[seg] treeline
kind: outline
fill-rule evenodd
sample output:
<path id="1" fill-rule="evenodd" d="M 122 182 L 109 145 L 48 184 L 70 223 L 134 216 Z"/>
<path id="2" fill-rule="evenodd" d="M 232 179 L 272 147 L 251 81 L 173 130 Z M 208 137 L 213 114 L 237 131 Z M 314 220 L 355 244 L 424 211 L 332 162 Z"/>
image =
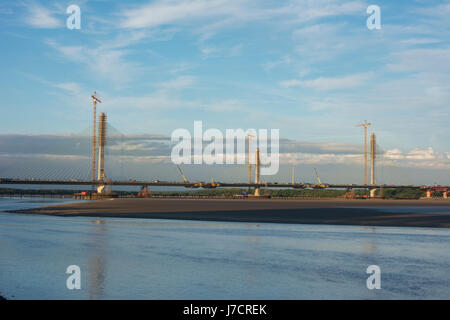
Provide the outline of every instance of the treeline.
<path id="1" fill-rule="evenodd" d="M 186 189 L 186 191 L 158 191 L 151 193 L 156 195 L 160 194 L 162 195 L 181 196 L 222 196 L 231 197 L 235 195 L 242 195 L 246 194 L 248 189 L 234 188 L 218 188 L 216 189 Z"/>
<path id="2" fill-rule="evenodd" d="M 327 189 L 267 189 L 261 188 L 261 194 L 273 197 L 303 197 L 308 198 L 312 197 L 317 198 L 344 198 L 347 193 L 347 190 Z M 161 192 L 153 192 L 154 195 L 158 194 L 186 196 L 223 196 L 230 197 L 238 195 L 254 194 L 254 189 L 238 188 L 218 188 L 216 189 L 196 189 L 183 191 Z M 376 195 L 387 199 L 418 199 L 424 196 L 424 192 L 420 190 L 408 189 L 407 188 L 403 189 L 384 189 L 382 197 L 378 188 Z M 354 194 L 357 198 L 361 198 L 365 196 L 369 197 L 369 191 L 361 189 L 354 190 Z"/>
<path id="3" fill-rule="evenodd" d="M 261 194 L 268 195 L 275 197 L 310 197 L 331 198 L 335 198 L 342 197 L 346 194 L 346 190 L 324 189 L 265 189 Z"/>
<path id="4" fill-rule="evenodd" d="M 330 198 L 343 197 L 346 192 L 341 190 L 326 190 L 328 189 L 321 190 L 299 189 L 263 189 L 262 187 L 261 192 L 262 195 L 268 195 L 272 197 L 319 197 Z M 221 196 L 230 197 L 240 195 L 244 196 L 248 194 L 254 194 L 254 189 L 238 188 L 219 188 L 215 189 L 198 189 L 182 191 L 162 192 L 151 192 L 156 195 L 161 194 L 175 196 Z"/>
<path id="5" fill-rule="evenodd" d="M 279 197 L 332 198 L 344 198 L 347 193 L 347 190 L 325 189 L 267 189 L 261 188 L 261 194 L 273 197 Z M 155 195 L 182 196 L 216 196 L 232 197 L 238 195 L 243 196 L 254 193 L 254 189 L 240 188 L 218 188 L 216 189 L 187 189 L 184 191 L 150 191 Z M 53 189 L 24 189 L 0 188 L 0 195 L 30 195 L 34 196 L 45 195 L 56 195 L 61 196 L 72 195 L 83 190 Z M 388 199 L 418 199 L 425 196 L 422 190 L 403 188 L 397 189 L 387 189 L 383 190 L 383 195 L 379 195 L 380 191 L 378 188 L 376 195 Z M 356 189 L 353 194 L 358 198 L 369 196 L 369 190 Z M 128 191 L 118 191 L 113 192 L 120 196 L 137 196 L 138 192 Z M 441 197 L 441 194 L 435 192 L 434 197 Z"/>
<path id="6" fill-rule="evenodd" d="M 0 194 L 3 195 L 37 195 L 35 196 L 42 195 L 72 195 L 76 192 L 80 192 L 81 191 L 62 189 L 63 190 L 55 189 L 24 189 L 4 188 L 0 188 Z"/>
<path id="7" fill-rule="evenodd" d="M 384 189 L 383 194 L 384 198 L 393 199 L 418 199 L 425 196 L 424 191 L 416 189 L 403 188 L 399 188 L 397 189 Z"/>
<path id="8" fill-rule="evenodd" d="M 267 189 L 261 188 L 261 195 L 268 195 L 272 197 L 299 197 L 330 198 L 344 198 L 347 193 L 347 190 L 327 189 Z M 237 188 L 218 188 L 216 189 L 200 189 L 185 191 L 161 192 L 154 192 L 154 194 L 180 195 L 217 196 L 229 196 L 253 194 L 255 189 Z M 421 190 L 405 188 L 401 188 L 397 189 L 383 189 L 383 195 L 379 195 L 381 190 L 377 189 L 376 196 L 388 199 L 418 199 L 425 196 L 424 192 Z M 369 191 L 361 189 L 354 190 L 354 194 L 357 198 L 361 198 L 365 196 L 369 197 Z M 436 193 L 433 195 L 437 197 L 441 196 Z"/>
<path id="9" fill-rule="evenodd" d="M 0 188 L 0 195 L 30 195 L 34 196 L 45 195 L 51 195 L 60 196 L 71 195 L 82 192 L 87 190 L 82 190 L 60 189 L 24 189 L 4 188 Z M 114 192 L 121 195 L 130 194 L 134 192 L 118 191 Z M 136 192 L 133 194 L 138 194 Z"/>

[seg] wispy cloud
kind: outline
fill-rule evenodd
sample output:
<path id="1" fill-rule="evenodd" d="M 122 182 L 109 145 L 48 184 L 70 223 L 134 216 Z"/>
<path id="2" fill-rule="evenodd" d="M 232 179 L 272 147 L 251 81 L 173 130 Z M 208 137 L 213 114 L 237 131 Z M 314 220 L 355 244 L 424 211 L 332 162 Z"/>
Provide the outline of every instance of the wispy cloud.
<path id="1" fill-rule="evenodd" d="M 449 26 L 450 24 L 448 18 L 450 14 L 450 3 L 442 3 L 437 5 L 418 8 L 415 8 L 410 11 L 414 14 L 418 14 L 421 16 L 421 20 L 426 20 L 427 23 L 429 23 L 441 26 Z"/>
<path id="2" fill-rule="evenodd" d="M 396 52 L 391 53 L 392 62 L 387 65 L 388 69 L 392 71 L 399 72 L 414 71 L 419 72 L 450 73 L 450 48 L 421 48 L 419 49 L 413 49 Z"/>
<path id="3" fill-rule="evenodd" d="M 237 1 L 232 2 L 223 0 L 194 0 L 186 1 L 188 0 L 175 1 L 158 1 L 157 2 L 140 6 L 134 9 L 124 11 L 122 20 L 120 26 L 124 28 L 145 28 L 171 24 L 188 20 L 208 17 L 210 18 L 217 15 L 230 14 L 233 12 L 234 4 Z"/>
<path id="4" fill-rule="evenodd" d="M 55 17 L 56 14 L 54 10 L 49 9 L 36 3 L 31 3 L 27 5 L 28 10 L 27 14 L 25 18 L 25 22 L 30 26 L 34 28 L 49 28 L 47 29 L 58 28 L 63 26 L 63 21 Z"/>
<path id="5" fill-rule="evenodd" d="M 424 45 L 440 43 L 441 41 L 440 39 L 426 38 L 409 38 L 411 39 L 406 39 L 401 41 L 402 43 L 410 45 Z"/>
<path id="6" fill-rule="evenodd" d="M 58 83 L 52 84 L 56 87 L 64 90 L 67 91 L 72 94 L 78 94 L 82 91 L 80 87 L 77 83 L 73 82 L 66 82 L 62 83 Z"/>
<path id="7" fill-rule="evenodd" d="M 253 21 L 265 21 L 284 17 L 292 23 L 301 23 L 327 17 L 353 14 L 364 9 L 363 1 L 309 0 L 291 0 L 281 6 L 271 6 L 266 3 L 257 3 L 246 0 L 160 0 L 152 3 L 138 6 L 132 9 L 125 10 L 122 14 L 122 20 L 120 24 L 121 28 L 150 28 L 160 26 L 190 23 L 196 20 L 209 20 L 208 29 L 213 33 L 218 29 L 238 23 Z M 203 33 L 209 34 L 205 28 Z"/>
<path id="8" fill-rule="evenodd" d="M 172 80 L 160 83 L 157 86 L 163 89 L 182 89 L 187 88 L 191 86 L 195 83 L 195 77 L 191 76 L 180 76 Z"/>
<path id="9" fill-rule="evenodd" d="M 311 88 L 320 91 L 347 89 L 358 87 L 363 85 L 367 81 L 373 77 L 373 73 L 364 73 L 360 74 L 356 74 L 342 77 L 320 77 L 315 79 L 309 80 L 287 80 L 280 83 L 282 87 L 298 87 Z"/>
<path id="10" fill-rule="evenodd" d="M 131 81 L 133 73 L 137 72 L 138 68 L 136 63 L 129 61 L 125 58 L 128 52 L 119 45 L 110 46 L 106 45 L 93 48 L 89 46 L 78 45 L 74 46 L 66 45 L 62 45 L 52 40 L 47 40 L 46 43 L 62 55 L 62 56 L 70 61 L 79 63 L 87 67 L 87 71 L 115 84 L 118 85 L 124 84 Z"/>

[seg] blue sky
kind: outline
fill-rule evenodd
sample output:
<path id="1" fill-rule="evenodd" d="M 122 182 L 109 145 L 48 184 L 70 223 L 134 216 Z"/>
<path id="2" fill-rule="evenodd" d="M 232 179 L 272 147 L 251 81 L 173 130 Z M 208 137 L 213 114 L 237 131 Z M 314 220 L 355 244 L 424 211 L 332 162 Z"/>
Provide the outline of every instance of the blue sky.
<path id="1" fill-rule="evenodd" d="M 302 146 L 315 145 L 320 151 L 294 150 L 283 155 L 282 162 L 288 165 L 322 165 L 332 180 L 344 179 L 333 166 L 345 163 L 345 172 L 353 172 L 360 162 L 360 155 L 354 156 L 354 148 L 362 143 L 362 130 L 354 126 L 365 119 L 373 123 L 372 129 L 386 154 L 386 165 L 411 168 L 409 175 L 420 177 L 421 181 L 409 180 L 420 183 L 428 175 L 418 173 L 433 170 L 433 179 L 450 184 L 450 148 L 448 127 L 450 94 L 450 1 L 395 1 L 293 0 L 282 1 L 212 0 L 170 0 L 163 1 L 2 1 L 0 5 L 1 68 L 0 83 L 0 133 L 3 137 L 4 153 L 8 153 L 7 143 L 9 134 L 58 135 L 81 133 L 89 127 L 92 107 L 89 98 L 95 89 L 103 102 L 99 110 L 107 112 L 111 123 L 124 134 L 170 135 L 177 128 L 193 129 L 193 120 L 203 120 L 204 126 L 224 130 L 228 128 L 280 128 L 280 136 Z M 66 29 L 66 7 L 75 3 L 81 8 L 81 30 Z M 366 26 L 367 6 L 375 4 L 381 7 L 381 30 L 369 30 Z M 336 152 L 336 144 L 341 145 L 345 152 Z"/>

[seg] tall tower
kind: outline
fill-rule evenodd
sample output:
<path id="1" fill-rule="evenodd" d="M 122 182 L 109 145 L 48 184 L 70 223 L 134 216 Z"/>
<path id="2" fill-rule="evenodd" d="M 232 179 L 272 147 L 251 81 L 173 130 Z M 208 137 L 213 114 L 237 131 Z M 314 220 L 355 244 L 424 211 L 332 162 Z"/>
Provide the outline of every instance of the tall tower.
<path id="1" fill-rule="evenodd" d="M 248 183 L 250 184 L 252 183 L 251 178 L 252 165 L 251 162 L 251 138 L 255 137 L 254 136 L 250 134 L 248 134 Z"/>
<path id="2" fill-rule="evenodd" d="M 256 155 L 255 174 L 255 184 L 259 184 L 260 182 L 260 151 L 258 147 L 256 150 Z M 255 189 L 255 196 L 260 196 L 260 189 L 261 188 L 257 187 Z"/>
<path id="3" fill-rule="evenodd" d="M 101 100 L 97 98 L 95 90 L 94 93 L 91 97 L 93 102 L 93 129 L 92 148 L 92 180 L 95 181 L 96 157 L 96 108 L 97 102 L 101 103 Z M 93 188 L 94 190 L 94 186 L 93 184 Z"/>
<path id="4" fill-rule="evenodd" d="M 104 172 L 104 155 L 106 143 L 106 125 L 107 117 L 105 113 L 101 113 L 99 117 L 98 138 L 99 153 L 98 156 L 99 157 L 98 162 L 98 174 L 97 179 L 100 180 L 104 180 L 105 175 Z"/>
<path id="5" fill-rule="evenodd" d="M 367 185 L 367 129 L 371 124 L 372 123 L 368 123 L 366 119 L 364 122 L 356 126 L 359 127 L 363 127 L 364 129 L 364 184 Z"/>
<path id="6" fill-rule="evenodd" d="M 375 167 L 376 149 L 376 137 L 374 133 L 373 132 L 370 136 L 371 146 L 371 179 L 370 184 L 372 185 L 376 184 L 375 173 Z"/>

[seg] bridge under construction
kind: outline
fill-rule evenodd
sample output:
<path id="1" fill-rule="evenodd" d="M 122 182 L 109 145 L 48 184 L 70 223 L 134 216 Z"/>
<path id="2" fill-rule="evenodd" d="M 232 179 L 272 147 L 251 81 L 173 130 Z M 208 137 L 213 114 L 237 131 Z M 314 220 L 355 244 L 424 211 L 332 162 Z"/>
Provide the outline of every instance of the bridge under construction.
<path id="1" fill-rule="evenodd" d="M 254 183 L 252 179 L 251 139 L 256 137 L 248 134 L 248 183 L 234 182 L 216 182 L 212 178 L 210 182 L 197 181 L 193 182 L 188 180 L 179 166 L 177 166 L 183 178 L 183 182 L 152 180 L 154 181 L 120 180 L 107 179 L 105 172 L 105 158 L 107 118 L 106 113 L 100 113 L 98 120 L 98 142 L 96 129 L 97 119 L 96 112 L 97 103 L 102 103 L 95 92 L 91 97 L 93 102 L 93 121 L 92 154 L 92 180 L 67 179 L 67 180 L 30 178 L 26 179 L 12 178 L 0 178 L 0 185 L 49 185 L 92 186 L 92 195 L 106 195 L 111 194 L 111 186 L 137 186 L 148 192 L 148 187 L 153 186 L 168 187 L 203 188 L 207 189 L 220 188 L 254 188 L 254 197 L 260 197 L 260 188 L 325 189 L 345 189 L 350 192 L 356 189 L 369 189 L 370 197 L 374 198 L 378 189 L 382 195 L 382 189 L 412 189 L 424 191 L 427 198 L 431 198 L 433 193 L 442 193 L 443 198 L 448 198 L 450 186 L 430 185 L 408 185 L 378 184 L 375 178 L 376 138 L 373 132 L 370 136 L 370 184 L 367 183 L 368 152 L 367 147 L 367 128 L 372 124 L 366 121 L 357 127 L 364 127 L 364 184 L 324 184 L 314 168 L 318 183 L 295 183 L 293 167 L 291 183 L 261 182 L 260 175 L 260 149 L 256 148 L 254 156 Z M 98 151 L 98 170 L 96 170 L 96 155 Z"/>
<path id="2" fill-rule="evenodd" d="M 367 189 L 371 190 L 394 189 L 400 188 L 409 189 L 423 190 L 429 199 L 434 192 L 442 192 L 444 198 L 447 198 L 450 190 L 450 186 L 437 186 L 415 185 L 387 185 L 383 184 L 375 185 L 353 184 L 322 184 L 286 183 L 267 182 L 263 183 L 239 183 L 203 182 L 196 182 L 182 181 L 184 182 L 161 181 L 157 180 L 153 181 L 142 181 L 130 180 L 126 181 L 114 180 L 49 180 L 27 179 L 18 179 L 0 178 L 0 185 L 59 185 L 82 186 L 87 186 L 102 187 L 102 189 L 106 186 L 127 186 L 146 187 L 153 186 L 174 187 L 197 188 L 203 188 L 207 189 L 216 188 L 252 188 L 256 189 L 265 188 L 284 188 L 307 189 L 344 189 L 348 190 L 357 189 Z"/>

